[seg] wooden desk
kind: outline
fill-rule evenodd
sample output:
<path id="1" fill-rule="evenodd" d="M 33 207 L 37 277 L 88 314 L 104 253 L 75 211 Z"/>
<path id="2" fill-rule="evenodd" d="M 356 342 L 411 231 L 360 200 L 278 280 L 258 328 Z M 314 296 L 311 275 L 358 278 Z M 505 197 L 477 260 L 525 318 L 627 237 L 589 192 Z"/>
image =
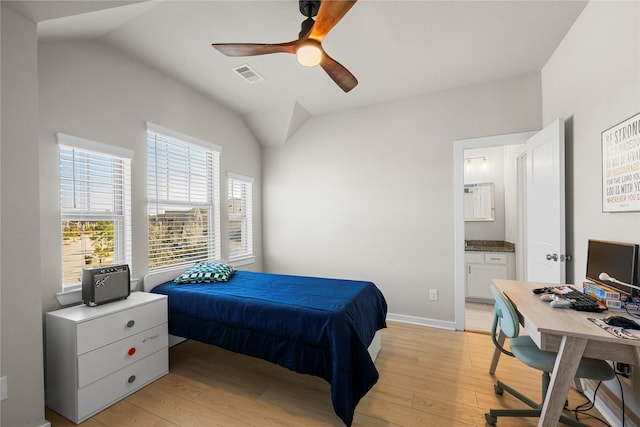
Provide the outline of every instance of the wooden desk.
<path id="1" fill-rule="evenodd" d="M 521 324 L 540 349 L 557 352 L 558 354 L 538 426 L 551 427 L 557 426 L 571 383 L 574 378 L 580 359 L 584 356 L 598 359 L 609 360 L 640 366 L 640 340 L 629 340 L 618 338 L 589 321 L 588 317 L 603 318 L 607 313 L 582 312 L 569 309 L 552 309 L 547 302 L 541 301 L 538 295 L 532 293 L 532 289 L 551 285 L 549 284 L 509 280 L 494 280 L 495 284 L 508 298 L 516 308 Z M 494 373 L 500 352 L 496 349 L 489 372 Z M 500 333 L 499 339 L 503 342 L 505 337 Z"/>

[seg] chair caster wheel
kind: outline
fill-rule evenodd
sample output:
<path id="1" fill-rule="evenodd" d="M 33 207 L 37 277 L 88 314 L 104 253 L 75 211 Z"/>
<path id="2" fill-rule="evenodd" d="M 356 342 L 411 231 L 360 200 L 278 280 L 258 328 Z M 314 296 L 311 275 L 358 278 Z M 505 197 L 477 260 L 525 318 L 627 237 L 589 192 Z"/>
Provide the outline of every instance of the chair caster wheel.
<path id="1" fill-rule="evenodd" d="M 492 414 L 486 413 L 485 414 L 485 418 L 486 422 L 490 425 L 495 425 L 497 422 L 497 417 L 490 415 Z"/>
<path id="2" fill-rule="evenodd" d="M 502 386 L 501 388 L 498 384 L 495 384 L 494 387 L 494 392 L 499 395 L 502 395 L 504 390 L 503 390 Z"/>

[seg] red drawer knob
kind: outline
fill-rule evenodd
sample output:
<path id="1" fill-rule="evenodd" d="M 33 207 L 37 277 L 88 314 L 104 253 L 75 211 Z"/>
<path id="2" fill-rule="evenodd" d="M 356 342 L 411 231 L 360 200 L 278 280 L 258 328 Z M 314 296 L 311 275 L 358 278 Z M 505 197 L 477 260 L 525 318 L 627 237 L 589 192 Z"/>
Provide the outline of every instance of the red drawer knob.
<path id="1" fill-rule="evenodd" d="M 128 355 L 131 356 L 132 356 L 136 353 L 136 349 L 135 347 L 131 347 L 128 351 Z"/>

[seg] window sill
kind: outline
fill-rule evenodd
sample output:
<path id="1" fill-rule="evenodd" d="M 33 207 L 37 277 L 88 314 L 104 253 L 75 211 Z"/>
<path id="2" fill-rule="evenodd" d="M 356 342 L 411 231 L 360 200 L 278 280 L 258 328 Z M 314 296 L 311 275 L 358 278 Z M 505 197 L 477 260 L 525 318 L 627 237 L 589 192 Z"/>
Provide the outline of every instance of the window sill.
<path id="1" fill-rule="evenodd" d="M 238 267 L 251 264 L 255 261 L 255 256 L 251 255 L 246 255 L 248 256 L 244 256 L 232 259 L 229 260 L 229 264 L 234 267 Z"/>
<path id="2" fill-rule="evenodd" d="M 82 292 L 81 285 L 75 285 L 69 287 L 62 291 L 55 294 L 56 298 L 58 302 L 61 306 L 65 306 L 78 304 L 82 302 Z"/>

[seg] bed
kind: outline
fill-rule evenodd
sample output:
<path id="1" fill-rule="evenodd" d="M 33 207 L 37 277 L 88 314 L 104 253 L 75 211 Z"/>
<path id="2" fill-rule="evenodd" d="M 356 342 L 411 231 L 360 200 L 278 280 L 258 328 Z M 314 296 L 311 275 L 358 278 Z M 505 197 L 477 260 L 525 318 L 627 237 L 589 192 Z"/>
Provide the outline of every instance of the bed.
<path id="1" fill-rule="evenodd" d="M 169 329 L 173 343 L 183 339 L 191 339 L 219 346 L 231 351 L 256 357 L 278 364 L 297 372 L 321 377 L 330 383 L 332 404 L 336 413 L 346 425 L 350 427 L 357 402 L 377 383 L 378 375 L 374 362 L 381 345 L 379 331 L 385 327 L 387 306 L 383 295 L 372 282 L 260 273 L 239 270 L 235 272 L 227 282 L 204 284 L 179 284 L 172 281 L 186 270 L 181 268 L 146 275 L 143 284 L 145 291 L 168 295 Z"/>

